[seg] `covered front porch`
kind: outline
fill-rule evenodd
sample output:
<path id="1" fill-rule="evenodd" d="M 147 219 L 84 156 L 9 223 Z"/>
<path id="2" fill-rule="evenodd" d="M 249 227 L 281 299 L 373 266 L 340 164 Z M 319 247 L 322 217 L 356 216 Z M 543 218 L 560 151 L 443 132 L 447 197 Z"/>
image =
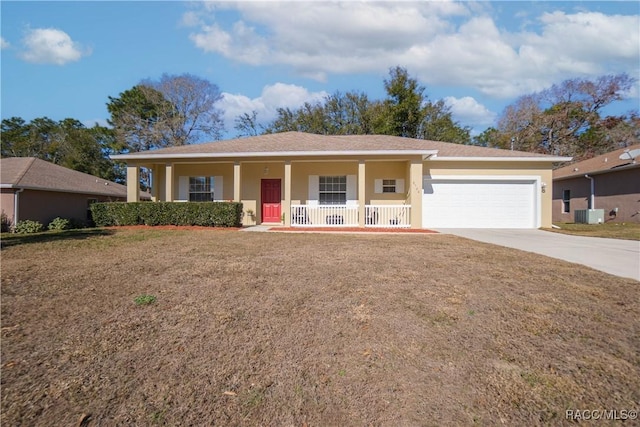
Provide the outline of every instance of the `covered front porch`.
<path id="1" fill-rule="evenodd" d="M 360 207 L 356 204 L 351 205 L 291 205 L 291 227 L 356 227 L 360 226 Z M 370 205 L 365 205 L 364 227 L 379 228 L 411 228 L 411 205 L 406 204 L 390 205 Z"/>
<path id="2" fill-rule="evenodd" d="M 144 167 L 151 175 L 151 193 L 154 201 L 182 202 L 197 201 L 234 201 L 243 203 L 243 225 L 247 226 L 259 224 L 281 224 L 287 227 L 422 228 L 422 215 L 421 211 L 423 162 L 421 155 L 414 158 L 358 159 L 323 160 L 311 159 L 273 159 L 237 161 L 194 161 L 128 165 L 127 172 L 129 199 L 134 201 L 139 190 L 140 168 Z"/>

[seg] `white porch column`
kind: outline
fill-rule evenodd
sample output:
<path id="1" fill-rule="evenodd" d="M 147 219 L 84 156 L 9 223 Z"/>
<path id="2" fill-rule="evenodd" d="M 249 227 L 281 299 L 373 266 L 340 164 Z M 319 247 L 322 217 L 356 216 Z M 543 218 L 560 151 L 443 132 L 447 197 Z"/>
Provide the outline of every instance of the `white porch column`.
<path id="1" fill-rule="evenodd" d="M 411 228 L 417 229 L 422 228 L 422 204 L 423 196 L 422 198 L 423 188 L 423 160 L 419 158 L 410 161 L 409 182 L 409 188 L 411 208 Z"/>
<path id="2" fill-rule="evenodd" d="M 172 202 L 174 199 L 174 192 L 173 188 L 174 180 L 174 168 L 172 163 L 167 163 L 165 167 L 165 202 Z"/>
<path id="3" fill-rule="evenodd" d="M 284 200 L 282 206 L 283 211 L 284 215 L 284 224 L 287 228 L 291 226 L 291 179 L 291 160 L 286 160 L 284 166 Z"/>
<path id="4" fill-rule="evenodd" d="M 366 197 L 365 164 L 365 160 L 360 160 L 358 166 L 358 221 L 359 227 L 365 227 L 365 211 Z"/>
<path id="5" fill-rule="evenodd" d="M 127 164 L 127 202 L 138 202 L 140 193 L 140 176 L 138 164 L 134 165 Z"/>
<path id="6" fill-rule="evenodd" d="M 152 201 L 156 202 L 160 200 L 159 181 L 158 183 L 159 172 L 159 168 L 157 164 L 153 164 L 150 169 L 151 177 L 151 193 Z"/>
<path id="7" fill-rule="evenodd" d="M 241 170 L 240 163 L 235 161 L 234 166 L 234 178 L 233 182 L 234 187 L 233 198 L 234 202 L 240 202 L 241 200 Z"/>

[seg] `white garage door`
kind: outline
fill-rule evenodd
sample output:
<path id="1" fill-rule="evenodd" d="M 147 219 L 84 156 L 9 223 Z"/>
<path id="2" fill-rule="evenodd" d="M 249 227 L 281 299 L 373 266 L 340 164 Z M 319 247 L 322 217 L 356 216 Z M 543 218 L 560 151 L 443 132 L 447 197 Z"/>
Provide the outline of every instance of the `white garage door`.
<path id="1" fill-rule="evenodd" d="M 482 179 L 433 179 L 425 178 L 424 182 L 423 205 L 423 228 L 537 228 L 539 224 L 538 203 L 536 195 L 536 181 L 532 179 L 506 179 L 502 178 Z"/>

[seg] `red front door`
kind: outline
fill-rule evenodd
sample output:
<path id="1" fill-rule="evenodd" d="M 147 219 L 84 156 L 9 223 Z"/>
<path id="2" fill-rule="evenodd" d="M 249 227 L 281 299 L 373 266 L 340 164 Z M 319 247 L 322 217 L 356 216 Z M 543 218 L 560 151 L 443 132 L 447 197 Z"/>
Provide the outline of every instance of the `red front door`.
<path id="1" fill-rule="evenodd" d="M 280 179 L 262 179 L 261 184 L 261 202 L 262 222 L 281 222 L 281 183 Z"/>

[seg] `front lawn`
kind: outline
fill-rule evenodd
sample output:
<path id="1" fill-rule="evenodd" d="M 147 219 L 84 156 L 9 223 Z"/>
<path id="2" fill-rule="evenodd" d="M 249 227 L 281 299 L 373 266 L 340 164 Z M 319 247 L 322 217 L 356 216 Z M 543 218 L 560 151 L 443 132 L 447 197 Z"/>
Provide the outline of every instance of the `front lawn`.
<path id="1" fill-rule="evenodd" d="M 619 223 L 609 222 L 602 224 L 586 224 L 564 223 L 554 223 L 561 229 L 547 229 L 550 231 L 566 234 L 578 235 L 592 237 L 598 237 L 619 239 L 628 240 L 640 240 L 640 224 L 636 223 Z"/>
<path id="2" fill-rule="evenodd" d="M 439 234 L 365 235 L 258 233 L 212 230 L 137 230 L 98 232 L 78 237 L 16 241 L 2 248 L 1 319 L 2 330 L 1 425 L 311 425 L 507 425 L 568 424 L 564 411 L 579 409 L 633 410 L 640 399 L 640 288 L 637 282 L 541 256 Z"/>

